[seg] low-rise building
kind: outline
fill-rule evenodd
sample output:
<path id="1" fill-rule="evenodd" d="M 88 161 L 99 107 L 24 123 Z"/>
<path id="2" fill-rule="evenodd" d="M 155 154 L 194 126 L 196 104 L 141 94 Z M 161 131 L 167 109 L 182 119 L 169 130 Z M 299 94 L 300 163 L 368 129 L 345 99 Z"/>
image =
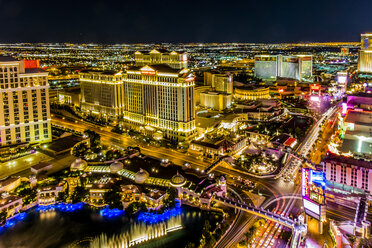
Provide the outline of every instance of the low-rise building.
<path id="1" fill-rule="evenodd" d="M 17 176 L 13 176 L 11 177 L 10 177 L 1 181 L 0 182 L 0 192 L 11 192 L 21 184 L 21 177 Z"/>
<path id="2" fill-rule="evenodd" d="M 38 174 L 44 171 L 47 171 L 51 169 L 52 168 L 52 164 L 48 162 L 39 162 L 38 164 L 31 166 L 31 172 L 35 174 Z"/>
<path id="3" fill-rule="evenodd" d="M 0 200 L 0 212 L 6 212 L 8 218 L 15 215 L 15 214 L 19 213 L 22 207 L 22 198 L 18 196 L 14 195 L 6 194 L 2 194 Z"/>
<path id="4" fill-rule="evenodd" d="M 234 94 L 235 98 L 237 98 L 243 100 L 252 100 L 269 99 L 270 97 L 270 91 L 269 87 L 247 87 L 241 86 L 243 87 L 235 87 Z"/>
<path id="5" fill-rule="evenodd" d="M 210 71 L 208 72 L 204 72 L 204 85 L 212 86 L 210 87 L 214 88 L 214 90 L 231 94 L 233 93 L 233 77 L 231 74 L 218 71 Z"/>
<path id="6" fill-rule="evenodd" d="M 56 185 L 52 185 L 39 188 L 38 191 L 37 196 L 39 205 L 41 205 L 45 206 L 55 204 L 57 200 L 59 192 L 61 192 L 66 189 L 67 185 L 67 184 L 63 182 L 63 183 Z"/>
<path id="7" fill-rule="evenodd" d="M 215 110 L 221 111 L 225 109 L 230 107 L 232 102 L 232 95 L 226 93 L 214 91 L 212 92 L 204 92 L 200 93 L 200 105 L 206 108 L 209 108 Z"/>
<path id="8" fill-rule="evenodd" d="M 58 99 L 59 103 L 68 105 L 73 106 L 79 107 L 80 106 L 81 96 L 81 91 L 80 87 L 73 87 L 64 89 L 63 90 L 58 92 Z"/>

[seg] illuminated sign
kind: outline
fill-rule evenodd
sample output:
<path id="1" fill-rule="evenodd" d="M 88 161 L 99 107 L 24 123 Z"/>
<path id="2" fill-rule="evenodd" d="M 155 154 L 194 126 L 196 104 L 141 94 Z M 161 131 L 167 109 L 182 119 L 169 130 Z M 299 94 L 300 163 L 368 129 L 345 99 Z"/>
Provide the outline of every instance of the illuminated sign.
<path id="1" fill-rule="evenodd" d="M 320 100 L 319 96 L 310 96 L 310 100 L 314 102 L 319 102 Z"/>
<path id="2" fill-rule="evenodd" d="M 320 90 L 320 85 L 318 85 L 314 84 L 310 86 L 310 89 L 313 90 Z"/>
<path id="3" fill-rule="evenodd" d="M 279 93 L 283 93 L 284 91 L 284 89 L 282 88 L 278 90 Z"/>
<path id="4" fill-rule="evenodd" d="M 302 171 L 302 196 L 305 197 L 309 197 L 310 193 L 310 188 L 309 184 L 310 180 L 310 173 L 309 169 L 305 168 L 303 168 Z"/>
<path id="5" fill-rule="evenodd" d="M 310 179 L 311 183 L 315 182 L 324 183 L 325 181 L 325 176 L 323 171 L 317 171 L 311 170 L 311 174 L 309 175 L 311 175 Z"/>
<path id="6" fill-rule="evenodd" d="M 312 201 L 305 199 L 303 199 L 303 205 L 305 209 L 310 211 L 317 215 L 320 215 L 320 208 L 318 204 L 312 202 Z"/>
<path id="7" fill-rule="evenodd" d="M 342 103 L 342 113 L 344 116 L 347 112 L 347 103 Z"/>
<path id="8" fill-rule="evenodd" d="M 347 77 L 345 76 L 338 76 L 337 80 L 339 84 L 345 84 L 347 80 Z"/>
<path id="9" fill-rule="evenodd" d="M 319 204 L 323 204 L 325 203 L 324 196 L 313 192 L 311 192 L 310 195 L 310 200 L 311 200 Z"/>
<path id="10" fill-rule="evenodd" d="M 141 74 L 146 75 L 156 75 L 156 71 L 141 71 Z"/>
<path id="11" fill-rule="evenodd" d="M 24 67 L 25 69 L 40 68 L 40 61 L 38 60 L 23 60 L 24 62 Z"/>

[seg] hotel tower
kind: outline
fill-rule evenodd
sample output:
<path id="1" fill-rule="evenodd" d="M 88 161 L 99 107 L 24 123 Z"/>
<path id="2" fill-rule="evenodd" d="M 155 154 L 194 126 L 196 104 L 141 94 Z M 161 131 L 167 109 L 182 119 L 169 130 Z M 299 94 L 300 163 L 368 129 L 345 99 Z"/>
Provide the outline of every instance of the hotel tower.
<path id="1" fill-rule="evenodd" d="M 358 66 L 358 71 L 361 72 L 372 73 L 372 34 L 361 34 L 361 49 L 359 53 Z"/>
<path id="2" fill-rule="evenodd" d="M 19 61 L 11 57 L 0 56 L 0 146 L 4 146 L 9 145 L 25 143 L 37 143 L 48 142 L 52 140 L 51 129 L 51 123 L 48 88 L 48 73 L 39 68 L 39 61 Z"/>

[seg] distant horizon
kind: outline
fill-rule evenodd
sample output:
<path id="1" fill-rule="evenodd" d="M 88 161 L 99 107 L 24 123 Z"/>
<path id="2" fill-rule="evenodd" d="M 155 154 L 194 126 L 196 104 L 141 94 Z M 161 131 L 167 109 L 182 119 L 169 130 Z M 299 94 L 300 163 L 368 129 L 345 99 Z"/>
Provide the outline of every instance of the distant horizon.
<path id="1" fill-rule="evenodd" d="M 359 41 L 312 41 L 290 42 L 277 42 L 273 43 L 261 42 L 145 42 L 137 42 L 131 43 L 127 42 L 121 43 L 110 43 L 88 42 L 73 42 L 69 41 L 61 42 L 56 41 L 56 42 L 50 41 L 52 42 L 24 42 L 21 41 L 17 42 L 0 42 L 0 45 L 9 44 L 63 44 L 86 45 L 92 45 L 90 44 L 99 45 L 164 45 L 168 44 L 175 45 L 186 45 L 209 44 L 248 44 L 246 45 L 253 44 L 265 45 L 284 44 L 327 44 L 331 43 L 350 44 L 354 44 L 356 45 L 362 43 Z"/>

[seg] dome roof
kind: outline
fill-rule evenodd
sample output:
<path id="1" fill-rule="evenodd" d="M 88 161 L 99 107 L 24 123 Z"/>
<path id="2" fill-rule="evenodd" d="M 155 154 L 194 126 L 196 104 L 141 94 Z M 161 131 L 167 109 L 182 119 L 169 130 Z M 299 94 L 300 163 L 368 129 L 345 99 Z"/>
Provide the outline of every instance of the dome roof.
<path id="1" fill-rule="evenodd" d="M 83 170 L 84 170 L 87 165 L 87 162 L 84 160 L 80 158 L 77 158 L 76 160 L 72 162 L 70 168 L 72 171 Z"/>
<path id="2" fill-rule="evenodd" d="M 109 167 L 110 168 L 110 172 L 112 173 L 116 173 L 122 169 L 124 168 L 122 167 L 124 167 L 122 163 L 118 161 L 114 161 Z"/>
<path id="3" fill-rule="evenodd" d="M 141 168 L 136 174 L 135 177 L 135 182 L 140 184 L 144 183 L 147 178 L 149 177 L 149 173 Z"/>
<path id="4" fill-rule="evenodd" d="M 177 174 L 173 176 L 170 180 L 170 184 L 175 187 L 179 187 L 183 186 L 186 182 L 186 180 L 182 175 L 178 173 L 178 172 L 177 170 Z"/>

